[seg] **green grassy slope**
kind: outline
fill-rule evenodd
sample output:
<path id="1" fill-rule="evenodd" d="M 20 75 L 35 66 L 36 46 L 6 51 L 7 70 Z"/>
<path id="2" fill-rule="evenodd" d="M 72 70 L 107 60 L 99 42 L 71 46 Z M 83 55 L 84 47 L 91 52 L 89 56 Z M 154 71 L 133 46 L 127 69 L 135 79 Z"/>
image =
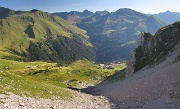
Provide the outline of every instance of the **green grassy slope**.
<path id="1" fill-rule="evenodd" d="M 66 88 L 81 88 L 97 84 L 102 81 L 109 76 L 116 72 L 125 68 L 126 67 L 125 63 L 116 65 L 114 69 L 107 69 L 99 68 L 99 66 L 88 60 L 93 60 L 94 56 L 95 56 L 93 46 L 89 41 L 89 37 L 86 35 L 86 31 L 80 29 L 68 22 L 56 16 L 52 16 L 48 14 L 38 10 L 33 10 L 29 12 L 15 11 L 9 10 L 7 14 L 5 14 L 3 18 L 0 18 L 0 93 L 12 92 L 19 95 L 24 95 L 33 97 L 48 98 L 53 99 L 56 97 L 63 99 L 67 99 L 74 93 Z M 71 64 L 67 64 L 61 63 L 63 61 L 68 62 L 72 62 Z"/>
<path id="2" fill-rule="evenodd" d="M 2 51 L 0 51 L 1 55 L 0 56 L 0 93 L 8 92 L 12 92 L 19 95 L 27 95 L 25 96 L 48 98 L 54 99 L 55 97 L 59 97 L 62 99 L 66 99 L 70 97 L 71 97 L 72 92 L 69 90 L 67 90 L 67 87 L 76 88 L 81 88 L 97 84 L 102 81 L 107 77 L 118 71 L 122 70 L 127 66 L 124 64 L 115 65 L 115 69 L 104 69 L 100 68 L 95 64 L 87 60 L 80 60 L 68 65 L 60 66 L 57 65 L 57 63 L 50 63 L 37 61 L 31 62 L 20 62 L 12 60 L 9 60 L 3 59 L 4 55 L 10 55 L 6 52 Z"/>
<path id="3" fill-rule="evenodd" d="M 0 49 L 9 50 L 14 53 L 24 57 L 28 59 L 35 60 L 43 60 L 47 61 L 48 60 L 53 61 L 58 60 L 67 61 L 71 61 L 79 59 L 89 59 L 93 60 L 93 55 L 94 53 L 92 45 L 89 41 L 89 37 L 86 35 L 86 31 L 83 30 L 78 28 L 67 21 L 66 21 L 61 18 L 56 16 L 52 16 L 48 14 L 38 10 L 32 10 L 29 12 L 20 12 L 12 11 L 12 14 L 8 15 L 5 17 L 0 19 Z M 78 56 L 80 55 L 79 50 L 81 50 L 83 55 Z M 66 56 L 71 52 L 73 56 Z M 4 10 L 1 7 L 0 10 Z M 78 47 L 80 48 L 75 48 Z M 33 54 L 35 53 L 36 55 Z"/>
<path id="4" fill-rule="evenodd" d="M 38 78 L 38 76 L 34 77 L 34 79 L 24 74 L 24 72 L 30 72 L 32 69 L 24 67 L 27 65 L 32 66 L 38 65 L 42 65 L 42 68 L 50 64 L 48 64 L 45 62 L 20 62 L 9 60 L 0 59 L 0 91 L 1 93 L 10 92 L 20 95 L 25 95 L 27 96 L 39 98 L 39 97 L 44 98 L 48 98 L 53 99 L 58 96 L 62 99 L 66 99 L 70 97 L 72 92 L 64 88 L 56 86 L 47 82 L 45 81 L 47 80 L 41 81 L 35 81 L 35 78 Z M 38 70 L 38 68 L 34 68 L 34 69 Z M 53 65 L 55 64 L 51 64 L 49 65 Z"/>

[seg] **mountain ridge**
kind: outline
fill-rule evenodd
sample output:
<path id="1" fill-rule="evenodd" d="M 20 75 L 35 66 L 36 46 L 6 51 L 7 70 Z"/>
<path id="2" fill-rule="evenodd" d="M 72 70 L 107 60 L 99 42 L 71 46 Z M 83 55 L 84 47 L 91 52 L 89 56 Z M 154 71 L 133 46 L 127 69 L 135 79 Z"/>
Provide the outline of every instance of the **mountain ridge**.
<path id="1" fill-rule="evenodd" d="M 88 41 L 89 37 L 87 36 L 86 31 L 82 30 L 59 17 L 50 15 L 39 10 L 34 9 L 34 10 L 23 12 L 25 11 L 13 11 L 13 14 L 9 15 L 5 18 L 0 19 L 0 27 L 1 31 L 0 35 L 1 39 L 1 45 L 0 43 L 1 48 L 10 50 L 11 52 L 21 56 L 26 60 L 34 60 L 57 61 L 72 61 L 80 59 L 88 59 L 93 60 L 94 56 L 94 52 L 92 44 Z M 79 51 L 83 52 L 80 55 Z M 1 8 L 0 13 L 3 9 Z"/>
<path id="2" fill-rule="evenodd" d="M 92 15 L 93 13 L 87 10 L 82 11 L 84 12 L 75 11 L 67 12 L 60 12 L 52 13 L 52 15 L 53 15 L 61 17 L 66 20 L 71 20 L 75 22 L 77 22 L 82 19 L 86 18 Z"/>
<path id="3" fill-rule="evenodd" d="M 34 24 L 35 21 L 34 18 L 30 18 L 22 16 L 24 20 L 29 19 L 31 23 L 26 28 L 21 35 L 25 33 L 29 40 L 36 42 L 36 40 L 48 39 L 45 43 L 49 43 L 50 39 L 57 39 L 57 36 L 65 36 L 71 38 L 71 35 L 84 36 L 78 38 L 82 39 L 82 42 L 84 43 L 83 47 L 87 45 L 92 45 L 87 47 L 88 51 L 92 61 L 94 58 L 96 62 L 108 62 L 116 60 L 128 60 L 133 50 L 136 46 L 136 40 L 141 32 L 147 32 L 149 31 L 154 34 L 156 30 L 161 27 L 166 25 L 166 24 L 154 16 L 150 16 L 127 8 L 122 8 L 115 12 L 101 11 L 97 11 L 93 13 L 87 10 L 82 12 L 74 11 L 69 12 L 64 12 L 66 19 L 70 16 L 70 20 L 64 20 L 53 14 L 48 14 L 36 9 L 29 11 L 12 11 L 12 16 L 9 13 L 9 17 L 14 17 L 18 16 L 31 14 L 35 17 L 41 18 L 41 20 L 36 20 L 39 22 Z M 14 51 L 17 52 L 22 48 L 24 53 L 22 55 L 26 56 L 29 55 L 25 53 L 27 51 L 26 47 L 31 43 L 22 45 L 21 47 L 13 47 L 18 49 Z M 55 53 L 54 55 L 55 59 L 53 60 L 57 60 L 57 58 L 60 54 L 64 54 L 59 52 L 59 54 Z M 45 49 L 49 49 L 56 48 L 55 45 L 49 44 L 53 46 L 52 48 L 45 47 Z M 62 47 L 64 42 L 59 42 L 55 41 L 55 43 L 59 43 Z M 80 56 L 74 56 L 69 56 L 74 58 Z M 77 29 L 77 26 L 82 29 L 84 30 Z M 43 43 L 42 42 L 37 45 L 37 47 L 41 47 L 38 45 Z M 84 55 L 86 50 L 82 50 Z M 63 56 L 68 56 L 70 52 Z M 77 23 L 72 23 L 71 21 L 75 21 Z M 76 49 L 74 46 L 70 48 Z M 44 51 L 41 52 L 45 55 Z M 47 19 L 44 22 L 43 19 Z M 67 40 L 66 38 L 62 40 Z M 72 40 L 77 40 L 76 38 Z M 27 46 L 25 47 L 23 49 L 23 46 Z M 73 41 L 72 43 L 76 44 Z M 70 46 L 67 44 L 66 42 L 67 46 Z M 33 59 L 35 59 L 34 57 L 33 55 Z M 62 19 L 61 20 L 56 19 Z M 49 57 L 50 56 L 44 56 Z M 70 59 L 73 60 L 75 59 Z"/>
<path id="4" fill-rule="evenodd" d="M 177 21 L 180 21 L 180 13 L 178 12 L 172 12 L 168 10 L 169 11 L 158 13 L 160 14 L 153 14 L 160 19 L 168 24 L 171 24 Z"/>
<path id="5" fill-rule="evenodd" d="M 87 31 L 87 33 L 90 37 L 90 39 L 93 44 L 97 49 L 96 57 L 96 61 L 100 61 L 101 62 L 105 61 L 122 60 L 128 60 L 130 57 L 129 53 L 130 54 L 131 54 L 136 45 L 135 43 L 137 38 L 140 33 L 141 32 L 145 32 L 149 31 L 153 33 L 155 33 L 155 31 L 161 27 L 165 26 L 166 24 L 158 19 L 158 18 L 153 17 L 150 19 L 151 16 L 146 15 L 127 8 L 123 8 L 116 11 L 117 12 L 110 13 L 106 11 L 98 11 L 93 15 L 85 19 L 82 19 L 78 24 L 77 22 L 77 26 Z"/>

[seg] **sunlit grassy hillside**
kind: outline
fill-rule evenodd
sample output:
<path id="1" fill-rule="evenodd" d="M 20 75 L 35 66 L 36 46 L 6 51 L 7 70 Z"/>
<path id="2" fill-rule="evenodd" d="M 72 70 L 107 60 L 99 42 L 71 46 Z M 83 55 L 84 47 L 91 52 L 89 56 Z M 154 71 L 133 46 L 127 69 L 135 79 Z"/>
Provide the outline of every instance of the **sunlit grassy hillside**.
<path id="1" fill-rule="evenodd" d="M 1 59 L 6 55 L 10 55 L 4 51 L 0 51 L 1 55 L 0 56 L 0 92 L 2 93 L 7 91 L 8 92 L 12 92 L 19 95 L 25 95 L 34 97 L 53 98 L 58 96 L 61 98 L 65 99 L 70 97 L 71 95 L 71 91 L 67 90 L 67 88 L 81 88 L 93 85 L 95 85 L 102 81 L 109 76 L 120 70 L 124 69 L 126 66 L 124 63 L 115 65 L 113 69 L 107 69 L 99 68 L 99 66 L 87 60 L 82 60 L 76 61 L 73 63 L 62 66 L 58 66 L 57 63 L 51 63 L 35 61 L 33 62 L 20 62 L 11 60 Z"/>
<path id="2" fill-rule="evenodd" d="M 58 60 L 61 61 L 72 61 L 80 59 L 86 59 L 93 60 L 94 56 L 94 52 L 92 44 L 89 42 L 89 38 L 84 30 L 80 29 L 69 22 L 62 19 L 62 18 L 48 14 L 38 10 L 32 10 L 27 12 L 19 11 L 9 11 L 12 13 L 6 16 L 7 17 L 0 18 L 0 49 L 3 50 L 8 50 L 22 57 L 27 58 L 22 60 L 38 60 L 53 61 L 53 62 Z M 1 12 L 2 11 L 6 9 L 0 8 Z M 81 51 L 82 54 L 78 53 Z"/>

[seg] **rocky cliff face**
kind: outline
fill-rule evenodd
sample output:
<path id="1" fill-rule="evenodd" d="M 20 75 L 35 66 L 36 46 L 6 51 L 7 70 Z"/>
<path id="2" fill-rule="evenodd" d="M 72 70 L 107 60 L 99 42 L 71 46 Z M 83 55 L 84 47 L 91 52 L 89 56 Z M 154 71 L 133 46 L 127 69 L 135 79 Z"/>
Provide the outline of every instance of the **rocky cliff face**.
<path id="1" fill-rule="evenodd" d="M 126 70 L 126 76 L 130 76 L 131 75 L 137 71 L 148 65 L 150 65 L 148 66 L 154 65 L 162 61 L 167 54 L 172 51 L 174 46 L 180 41 L 180 22 L 176 22 L 176 23 L 166 26 L 158 30 L 155 35 L 153 35 L 150 33 L 141 33 L 138 39 L 137 44 L 138 46 L 134 51 L 131 57 L 131 59 L 128 63 L 128 66 Z"/>

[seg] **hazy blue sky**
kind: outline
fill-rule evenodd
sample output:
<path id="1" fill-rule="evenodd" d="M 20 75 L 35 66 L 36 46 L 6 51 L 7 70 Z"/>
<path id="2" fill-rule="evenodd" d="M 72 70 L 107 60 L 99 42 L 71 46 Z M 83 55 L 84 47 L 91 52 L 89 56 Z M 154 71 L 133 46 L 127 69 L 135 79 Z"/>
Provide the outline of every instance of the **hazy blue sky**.
<path id="1" fill-rule="evenodd" d="M 121 8 L 130 8 L 137 11 L 145 13 L 153 13 L 151 14 L 162 12 L 169 10 L 175 12 L 180 12 L 180 0 L 0 0 L 0 6 L 8 8 L 15 10 L 25 10 L 38 9 L 47 12 L 53 12 L 72 11 L 82 11 L 86 9 L 87 9 L 93 12 L 97 11 L 101 11 L 106 10 L 112 12 L 113 12 Z"/>

